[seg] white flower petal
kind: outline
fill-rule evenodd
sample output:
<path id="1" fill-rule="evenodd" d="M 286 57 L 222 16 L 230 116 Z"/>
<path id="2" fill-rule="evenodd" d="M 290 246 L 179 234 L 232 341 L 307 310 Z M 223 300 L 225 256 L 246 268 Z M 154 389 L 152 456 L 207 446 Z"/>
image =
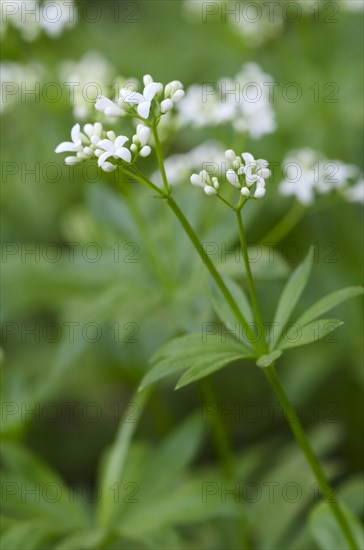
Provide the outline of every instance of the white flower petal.
<path id="1" fill-rule="evenodd" d="M 145 146 L 148 142 L 151 136 L 151 129 L 141 124 L 137 126 L 137 134 L 139 141 L 142 146 Z"/>
<path id="2" fill-rule="evenodd" d="M 241 195 L 246 196 L 244 197 L 249 197 L 250 195 L 250 190 L 246 187 L 242 187 L 241 191 Z"/>
<path id="3" fill-rule="evenodd" d="M 179 89 L 173 94 L 172 98 L 173 102 L 177 102 L 181 100 L 185 95 L 185 91 L 181 89 Z"/>
<path id="4" fill-rule="evenodd" d="M 119 148 L 123 147 L 124 144 L 130 139 L 125 136 L 122 135 L 118 136 L 117 136 L 114 143 L 115 150 L 119 149 Z"/>
<path id="5" fill-rule="evenodd" d="M 262 198 L 264 197 L 266 193 L 266 189 L 264 188 L 260 188 L 256 190 L 254 194 L 254 198 L 258 198 L 256 199 Z"/>
<path id="6" fill-rule="evenodd" d="M 151 82 L 145 86 L 143 93 L 145 100 L 150 101 L 152 101 L 155 96 L 161 88 L 161 83 Z"/>
<path id="7" fill-rule="evenodd" d="M 111 141 L 107 139 L 105 139 L 98 141 L 97 146 L 97 147 L 109 152 L 112 154 L 114 153 L 115 149 L 114 145 Z"/>
<path id="8" fill-rule="evenodd" d="M 263 168 L 258 171 L 260 172 L 258 172 L 261 177 L 265 179 L 269 178 L 271 175 L 271 170 L 267 169 L 268 168 Z"/>
<path id="9" fill-rule="evenodd" d="M 197 186 L 204 187 L 204 184 L 200 175 L 198 174 L 192 174 L 190 178 L 190 180 L 191 184 Z"/>
<path id="10" fill-rule="evenodd" d="M 109 162 L 105 162 L 101 165 L 101 169 L 106 172 L 111 172 L 116 170 L 117 168 L 117 166 Z"/>
<path id="11" fill-rule="evenodd" d="M 80 134 L 80 124 L 76 124 L 72 127 L 71 132 L 71 138 L 74 143 L 81 141 Z"/>
<path id="12" fill-rule="evenodd" d="M 238 176 L 234 170 L 230 169 L 226 172 L 226 177 L 229 183 L 230 183 L 234 186 L 240 188 L 241 185 L 240 184 Z"/>
<path id="13" fill-rule="evenodd" d="M 123 99 L 124 102 L 132 104 L 138 104 L 144 101 L 144 99 L 145 99 L 143 95 L 137 92 L 133 91 L 131 91 L 127 89 L 127 91 L 124 96 Z"/>
<path id="14" fill-rule="evenodd" d="M 138 114 L 143 118 L 147 119 L 149 115 L 151 106 L 151 102 L 149 101 L 144 101 L 138 105 L 137 110 Z"/>
<path id="15" fill-rule="evenodd" d="M 204 187 L 204 191 L 206 195 L 211 196 L 216 195 L 218 192 L 215 188 L 209 185 L 207 185 Z"/>
<path id="16" fill-rule="evenodd" d="M 78 146 L 74 145 L 76 144 L 72 142 L 62 142 L 56 147 L 55 152 L 56 153 L 71 152 L 75 152 L 78 150 Z M 81 142 L 79 142 L 79 145 L 81 145 Z"/>
<path id="17" fill-rule="evenodd" d="M 106 159 L 112 156 L 112 154 L 111 153 L 106 151 L 106 152 L 101 155 L 100 156 L 98 159 L 98 166 L 102 166 Z"/>
<path id="18" fill-rule="evenodd" d="M 150 155 L 152 150 L 150 146 L 147 145 L 143 147 L 142 148 L 140 152 L 140 156 L 142 157 L 146 157 Z"/>
<path id="19" fill-rule="evenodd" d="M 75 156 L 70 156 L 66 157 L 64 162 L 65 162 L 66 165 L 75 165 L 80 163 L 81 161 L 82 163 L 82 159 L 79 158 Z"/>
<path id="20" fill-rule="evenodd" d="M 173 102 L 171 99 L 167 98 L 161 102 L 161 112 L 164 114 L 173 109 Z"/>
<path id="21" fill-rule="evenodd" d="M 118 148 L 114 155 L 120 158 L 126 162 L 129 163 L 131 162 L 131 153 L 127 148 L 124 147 Z"/>
<path id="22" fill-rule="evenodd" d="M 243 152 L 241 156 L 246 164 L 250 164 L 255 162 L 254 159 L 253 155 L 247 152 Z"/>

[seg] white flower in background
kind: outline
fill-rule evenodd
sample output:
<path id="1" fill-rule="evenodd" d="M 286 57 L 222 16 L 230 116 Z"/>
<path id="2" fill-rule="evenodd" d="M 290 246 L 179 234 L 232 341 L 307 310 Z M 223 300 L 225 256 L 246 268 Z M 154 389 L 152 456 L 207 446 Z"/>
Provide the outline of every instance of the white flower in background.
<path id="1" fill-rule="evenodd" d="M 363 11 L 364 9 L 364 0 L 342 0 L 342 7 L 348 11 L 354 11 L 352 12 L 359 11 Z"/>
<path id="2" fill-rule="evenodd" d="M 73 156 L 69 156 L 65 158 L 65 164 L 72 165 L 78 164 L 86 160 L 96 157 L 95 150 L 96 152 L 96 147 L 105 134 L 101 123 L 97 123 L 93 124 L 85 124 L 82 132 L 81 129 L 80 124 L 75 124 L 71 131 L 71 142 L 63 142 L 59 144 L 55 150 L 56 153 L 62 153 L 66 152 L 77 153 Z"/>
<path id="3" fill-rule="evenodd" d="M 199 174 L 192 174 L 190 178 L 192 185 L 202 187 L 206 195 L 211 196 L 218 194 L 219 187 L 219 183 L 217 177 L 210 177 L 206 170 L 202 170 Z"/>
<path id="4" fill-rule="evenodd" d="M 269 162 L 263 159 L 255 160 L 252 154 L 246 152 L 241 154 L 241 158 L 235 154 L 234 150 L 227 150 L 224 155 L 231 166 L 226 172 L 226 178 L 229 183 L 240 190 L 243 197 L 250 198 L 262 198 L 265 194 L 265 180 L 271 176 L 271 172 L 268 168 Z"/>
<path id="5" fill-rule="evenodd" d="M 14 27 L 20 32 L 21 38 L 27 41 L 32 41 L 36 40 L 43 30 L 49 37 L 54 38 L 59 37 L 65 29 L 74 26 L 77 21 L 77 4 L 72 0 L 48 0 L 42 3 L 37 0 L 13 0 L 8 2 L 11 9 L 2 14 L 1 21 L 1 26 L 2 36 L 5 36 L 6 27 L 9 25 Z"/>
<path id="6" fill-rule="evenodd" d="M 116 136 L 115 132 L 111 131 L 107 131 L 107 139 L 102 139 L 97 142 L 97 148 L 94 155 L 98 157 L 98 166 L 107 171 L 111 171 L 118 168 L 111 163 L 104 163 L 108 158 L 120 159 L 128 163 L 131 163 L 132 158 L 130 150 L 123 146 L 130 139 L 127 137 L 122 135 Z M 110 167 L 114 166 L 114 168 Z"/>
<path id="7" fill-rule="evenodd" d="M 267 74 L 255 63 L 246 63 L 234 78 L 223 78 L 215 83 L 206 83 L 206 85 L 193 85 L 187 89 L 186 95 L 178 105 L 178 124 L 183 127 L 190 125 L 194 127 L 216 126 L 226 123 L 231 123 L 237 132 L 247 132 L 252 138 L 257 139 L 267 134 L 274 132 L 276 128 L 275 118 L 269 95 L 269 85 L 273 82 L 273 78 Z"/>
<path id="8" fill-rule="evenodd" d="M 359 11 L 363 11 L 364 7 L 364 0 L 340 0 L 336 2 L 336 7 L 340 10 L 351 12 Z M 301 9 L 303 14 L 308 15 L 312 15 L 315 13 L 317 13 L 320 8 L 318 4 L 313 0 L 294 0 L 299 5 Z"/>
<path id="9" fill-rule="evenodd" d="M 151 129 L 143 124 L 138 124 L 136 129 L 136 133 L 132 139 L 132 144 L 130 149 L 133 153 L 137 153 L 139 151 L 140 156 L 145 157 L 149 156 L 152 150 L 148 143 L 149 143 L 152 134 Z"/>
<path id="10" fill-rule="evenodd" d="M 1 89 L 0 106 L 0 113 L 7 111 L 22 100 L 22 88 L 36 90 L 36 89 L 44 78 L 45 70 L 39 63 L 33 62 L 25 65 L 10 61 L 5 61 L 0 63 L 0 85 Z"/>
<path id="11" fill-rule="evenodd" d="M 278 4 L 274 2 L 270 5 L 268 1 L 258 2 L 240 2 L 233 0 L 220 0 L 210 3 L 205 0 L 184 0 L 183 5 L 183 15 L 192 23 L 198 23 L 205 22 L 225 24 L 229 30 L 230 29 L 238 34 L 243 40 L 246 46 L 256 47 L 262 45 L 268 40 L 278 35 L 281 31 L 283 27 L 283 21 L 282 10 Z"/>
<path id="12" fill-rule="evenodd" d="M 164 163 L 168 182 L 171 185 L 176 185 L 188 181 L 192 171 L 201 171 L 206 165 L 211 165 L 211 167 L 218 167 L 222 165 L 224 161 L 224 151 L 223 146 L 219 143 L 211 140 L 201 144 L 190 151 L 186 153 L 175 154 L 167 158 Z M 159 170 L 151 175 L 151 180 L 161 187 L 164 185 L 160 175 Z"/>
<path id="13" fill-rule="evenodd" d="M 364 179 L 362 178 L 353 185 L 344 189 L 343 192 L 344 197 L 350 202 L 355 202 L 364 204 Z"/>
<path id="14" fill-rule="evenodd" d="M 342 161 L 326 159 L 322 153 L 308 148 L 290 151 L 284 159 L 282 165 L 284 177 L 279 186 L 279 192 L 285 196 L 295 196 L 299 202 L 307 206 L 313 203 L 317 196 L 329 193 L 335 189 L 339 191 L 350 200 L 350 191 L 355 185 L 351 187 L 351 182 L 360 179 L 360 170 L 356 166 L 343 163 Z M 356 196 L 354 191 L 352 196 Z"/>
<path id="15" fill-rule="evenodd" d="M 83 120 L 92 114 L 94 107 L 93 94 L 95 101 L 100 94 L 100 89 L 106 95 L 115 76 L 115 70 L 101 54 L 97 52 L 91 51 L 86 54 L 78 61 L 65 61 L 60 64 L 58 68 L 59 77 L 63 85 L 66 85 L 71 91 L 71 102 L 73 105 L 73 113 L 75 118 Z"/>
<path id="16" fill-rule="evenodd" d="M 67 0 L 48 0 L 40 5 L 40 26 L 48 36 L 56 38 L 61 35 L 64 29 L 74 26 L 77 21 L 77 11 L 75 2 Z"/>

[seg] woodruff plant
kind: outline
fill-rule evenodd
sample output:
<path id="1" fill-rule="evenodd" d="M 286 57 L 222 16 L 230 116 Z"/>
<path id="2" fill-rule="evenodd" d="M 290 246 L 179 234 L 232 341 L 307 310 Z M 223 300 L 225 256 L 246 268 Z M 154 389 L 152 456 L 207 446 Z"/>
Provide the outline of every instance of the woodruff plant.
<path id="1" fill-rule="evenodd" d="M 183 373 L 176 384 L 179 388 L 206 377 L 231 363 L 242 359 L 252 361 L 261 369 L 274 392 L 288 421 L 296 413 L 282 386 L 274 364 L 286 349 L 309 344 L 328 335 L 340 325 L 342 321 L 320 317 L 345 300 L 362 293 L 362 287 L 350 287 L 329 294 L 310 307 L 297 319 L 295 325 L 300 327 L 301 336 L 298 340 L 293 337 L 294 328 L 283 337 L 283 328 L 289 320 L 309 278 L 313 262 L 313 252 L 311 248 L 302 264 L 294 271 L 284 288 L 278 302 L 273 325 L 276 329 L 274 333 L 268 334 L 262 319 L 248 256 L 242 213 L 249 201 L 262 199 L 266 193 L 266 181 L 271 175 L 268 162 L 261 159 L 255 160 L 252 154 L 244 152 L 239 156 L 231 148 L 224 153 L 229 166 L 221 180 L 204 170 L 190 177 L 192 185 L 201 187 L 207 196 L 219 199 L 235 215 L 245 267 L 250 296 L 250 300 L 239 300 L 220 274 L 209 256 L 205 254 L 203 246 L 193 228 L 172 196 L 172 188 L 167 179 L 160 137 L 160 124 L 166 116 L 172 117 L 174 106 L 185 94 L 182 83 L 176 80 L 164 86 L 149 75 L 143 77 L 144 89 L 140 92 L 128 87 L 122 88 L 116 102 L 102 96 L 96 102 L 96 109 L 108 117 L 130 117 L 136 124 L 135 132 L 131 139 L 125 135 L 116 135 L 114 130 L 107 131 L 100 122 L 85 124 L 82 131 L 78 123 L 73 127 L 71 133 L 72 142 L 63 142 L 56 149 L 57 153 L 73 153 L 64 159 L 67 165 L 75 165 L 85 161 L 97 161 L 99 167 L 107 173 L 117 170 L 145 186 L 161 197 L 177 218 L 221 292 L 226 303 L 245 334 L 237 341 L 227 337 L 224 341 L 216 335 L 211 335 L 203 342 L 200 334 L 191 334 L 171 340 L 155 354 L 151 361 L 151 368 L 142 381 L 140 390 L 170 374 Z M 345 509 L 337 500 L 324 471 L 314 453 L 300 421 L 288 422 L 313 472 L 350 549 L 358 549 Z M 163 183 L 161 187 L 151 181 L 136 164 L 137 159 L 150 156 L 154 148 Z M 221 192 L 229 185 L 236 187 L 237 199 L 234 205 Z M 258 332 L 252 330 L 252 320 Z"/>

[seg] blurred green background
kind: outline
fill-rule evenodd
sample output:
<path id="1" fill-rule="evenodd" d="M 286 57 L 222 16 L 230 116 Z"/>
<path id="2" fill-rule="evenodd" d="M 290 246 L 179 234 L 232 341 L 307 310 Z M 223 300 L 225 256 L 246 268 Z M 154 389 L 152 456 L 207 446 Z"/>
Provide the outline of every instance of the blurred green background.
<path id="1" fill-rule="evenodd" d="M 114 439 L 120 415 L 147 369 L 150 356 L 170 337 L 199 330 L 203 321 L 215 320 L 208 295 L 206 274 L 178 226 L 161 203 L 136 184 L 115 184 L 112 175 L 87 177 L 80 166 L 70 171 L 53 151 L 59 142 L 67 140 L 75 118 L 66 91 L 59 101 L 48 101 L 41 95 L 4 103 L 2 127 L 3 351 L 2 384 L 4 410 L 3 437 L 6 445 L 33 451 L 66 481 L 94 487 L 101 456 Z M 323 152 L 327 157 L 363 168 L 362 109 L 362 14 L 344 9 L 340 2 L 322 3 L 318 22 L 310 12 L 295 22 L 284 21 L 276 35 L 255 46 L 216 16 L 205 22 L 191 19 L 180 1 L 96 2 L 102 14 L 97 22 L 87 21 L 94 16 L 89 2 L 78 2 L 78 23 L 54 39 L 43 32 L 33 42 L 24 41 L 18 29 L 8 28 L 2 42 L 2 62 L 39 63 L 42 67 L 41 89 L 45 82 L 60 82 L 59 64 L 67 60 L 79 61 L 88 52 L 98 52 L 111 65 L 112 78 L 152 74 L 156 81 L 181 80 L 186 87 L 194 83 L 212 82 L 235 75 L 245 62 L 257 62 L 279 85 L 272 107 L 276 113 L 277 131 L 259 140 L 248 139 L 242 147 L 259 157 L 279 164 L 290 149 L 309 147 Z M 348 502 L 359 514 L 360 472 L 362 465 L 362 325 L 360 299 L 338 307 L 335 316 L 345 321 L 334 344 L 323 342 L 287 353 L 281 360 L 280 371 L 290 399 L 302 406 L 302 422 L 317 439 L 336 484 L 348 495 Z M 264 404 L 275 402 L 259 370 L 248 364 L 235 364 L 212 376 L 218 411 L 237 406 L 244 411 L 239 419 L 230 414 L 225 424 L 238 456 L 251 457 L 245 480 L 299 480 L 308 488 L 312 481 L 280 413 L 273 422 Z M 312 278 L 300 304 L 300 311 L 327 292 L 361 283 L 363 255 L 361 207 L 330 195 L 311 207 L 276 250 L 285 252 L 288 243 L 296 243 L 304 253 L 313 242 L 318 252 Z M 274 513 L 265 498 L 249 516 L 250 503 L 240 503 L 240 510 L 247 509 L 248 520 L 241 527 L 246 548 L 305 548 L 317 545 L 306 527 L 306 514 L 313 500 L 310 490 L 298 507 L 276 504 Z M 160 540 L 153 540 L 153 528 L 144 541 L 84 541 L 85 548 L 222 548 L 238 548 L 227 519 L 214 520 L 197 513 L 196 517 L 155 524 L 162 534 Z M 201 421 L 204 400 L 198 384 L 174 393 L 170 379 L 156 386 L 138 426 L 137 440 L 148 442 L 153 450 L 193 411 Z M 236 243 L 234 221 L 224 208 L 184 184 L 175 188 L 175 197 L 205 241 Z M 281 175 L 277 169 L 265 200 L 251 206 L 247 221 L 248 241 L 256 243 L 282 218 L 295 201 L 277 193 Z M 228 127 L 182 130 L 165 147 L 167 154 L 186 152 L 206 139 L 217 139 L 230 149 L 233 131 Z M 271 321 L 284 277 L 295 264 L 283 254 L 288 261 L 282 274 L 262 272 L 256 286 L 265 318 Z M 211 435 L 206 436 L 194 464 L 181 482 L 186 488 L 195 469 L 211 467 L 218 477 L 217 457 Z M 311 87 L 317 82 L 320 90 L 328 82 L 336 83 L 338 103 L 315 102 Z M 73 343 L 67 337 L 69 323 L 95 323 L 102 335 L 83 338 L 77 327 Z M 289 81 L 300 85 L 303 97 L 296 103 L 287 102 L 279 91 Z M 15 520 L 33 520 L 39 512 L 11 512 L 4 524 L 5 536 Z M 65 533 L 44 536 L 30 548 L 54 548 Z M 42 411 L 51 402 L 62 412 L 60 419 L 51 422 Z M 102 251 L 100 261 L 85 260 L 89 242 Z M 245 406 L 252 402 L 262 413 L 257 421 L 249 421 Z M 338 4 L 337 22 L 326 22 L 327 4 Z M 89 421 L 82 412 L 91 403 L 96 403 L 97 421 Z M 79 403 L 73 423 L 67 420 L 65 403 Z M 36 408 L 36 415 L 19 415 L 21 407 Z M 153 157 L 144 162 L 149 174 L 156 169 Z M 159 272 L 150 261 L 150 249 L 159 259 Z M 59 260 L 48 261 L 54 250 L 62 252 Z M 135 264 L 124 259 L 135 250 Z M 132 215 L 137 209 L 145 224 Z M 162 493 L 148 510 L 164 498 Z M 333 261 L 325 261 L 333 249 Z M 34 247 L 36 255 L 24 253 Z M 127 338 L 135 331 L 135 342 Z M 81 547 L 77 541 L 67 547 Z M 35 168 L 37 176 L 26 172 Z M 41 330 L 48 325 L 47 337 Z M 36 335 L 26 333 L 35 327 Z"/>

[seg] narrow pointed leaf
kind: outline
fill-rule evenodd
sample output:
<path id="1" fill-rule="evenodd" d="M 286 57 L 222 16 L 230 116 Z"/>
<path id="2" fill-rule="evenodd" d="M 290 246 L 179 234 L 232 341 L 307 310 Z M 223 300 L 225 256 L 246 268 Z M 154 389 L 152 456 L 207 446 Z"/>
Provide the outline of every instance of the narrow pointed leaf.
<path id="1" fill-rule="evenodd" d="M 175 389 L 179 389 L 189 384 L 207 376 L 240 359 L 251 357 L 250 354 L 245 357 L 241 354 L 228 353 L 226 354 L 214 354 L 208 355 L 198 362 L 192 367 L 187 370 L 178 381 Z"/>
<path id="2" fill-rule="evenodd" d="M 297 325 L 285 334 L 279 344 L 279 349 L 283 350 L 318 342 L 334 331 L 344 323 L 342 321 L 335 319 L 320 319 L 322 320 L 315 321 L 303 327 Z M 334 340 L 330 341 L 334 343 Z"/>
<path id="3" fill-rule="evenodd" d="M 306 310 L 297 321 L 296 323 L 302 326 L 307 324 L 325 313 L 338 305 L 348 299 L 363 294 L 363 287 L 358 286 L 356 287 L 350 287 L 339 290 L 329 294 L 318 301 Z"/>
<path id="4" fill-rule="evenodd" d="M 313 261 L 313 248 L 311 247 L 303 263 L 298 266 L 292 274 L 285 287 L 280 297 L 277 308 L 274 320 L 275 336 L 275 342 L 272 347 L 275 347 L 275 343 L 279 342 L 285 325 L 289 320 L 293 310 L 299 299 L 308 281 L 312 267 Z"/>

